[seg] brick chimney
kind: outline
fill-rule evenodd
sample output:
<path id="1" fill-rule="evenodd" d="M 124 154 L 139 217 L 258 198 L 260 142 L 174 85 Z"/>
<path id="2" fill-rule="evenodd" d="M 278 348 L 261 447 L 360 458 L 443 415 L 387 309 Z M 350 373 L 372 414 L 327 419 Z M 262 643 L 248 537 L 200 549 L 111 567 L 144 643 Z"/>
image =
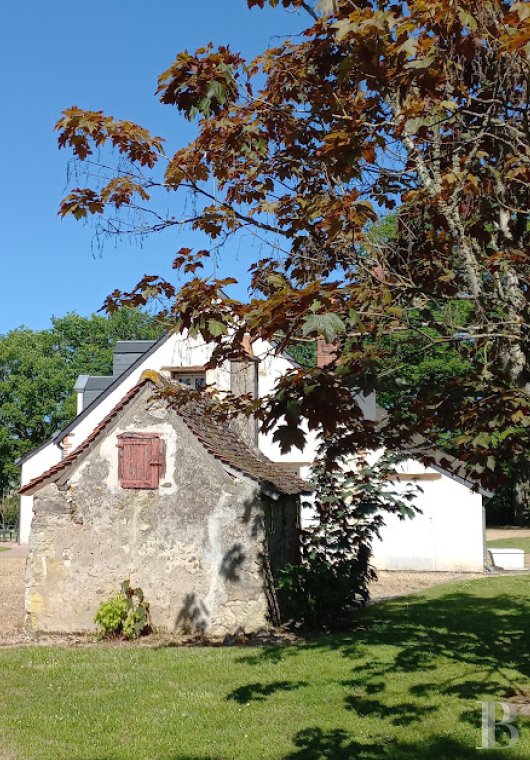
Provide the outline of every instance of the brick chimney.
<path id="1" fill-rule="evenodd" d="M 230 390 L 235 395 L 250 394 L 254 400 L 259 396 L 258 382 L 258 372 L 259 360 L 254 354 L 249 335 L 245 335 L 242 341 L 245 357 L 238 360 L 230 360 Z M 252 448 L 258 448 L 258 424 L 255 417 L 247 417 L 243 415 L 239 415 L 231 421 L 231 428 Z"/>
<path id="2" fill-rule="evenodd" d="M 317 339 L 317 368 L 324 368 L 335 360 L 340 349 L 340 345 L 337 343 L 329 343 L 322 339 Z"/>

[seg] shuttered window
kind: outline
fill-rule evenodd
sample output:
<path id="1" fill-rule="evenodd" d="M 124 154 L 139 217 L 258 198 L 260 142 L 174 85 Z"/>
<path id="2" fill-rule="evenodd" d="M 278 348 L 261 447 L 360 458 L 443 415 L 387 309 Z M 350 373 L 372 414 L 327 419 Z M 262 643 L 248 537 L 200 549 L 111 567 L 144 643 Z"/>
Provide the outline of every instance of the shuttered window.
<path id="1" fill-rule="evenodd" d="M 165 443 L 158 434 L 140 433 L 127 433 L 118 437 L 118 476 L 121 487 L 127 489 L 158 489 L 161 478 L 165 475 Z"/>

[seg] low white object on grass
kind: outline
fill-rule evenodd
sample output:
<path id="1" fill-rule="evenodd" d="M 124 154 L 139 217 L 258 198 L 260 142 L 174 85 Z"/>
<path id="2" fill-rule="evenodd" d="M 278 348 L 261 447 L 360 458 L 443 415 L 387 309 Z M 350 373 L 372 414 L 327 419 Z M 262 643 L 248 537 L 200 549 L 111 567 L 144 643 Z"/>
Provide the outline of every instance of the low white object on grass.
<path id="1" fill-rule="evenodd" d="M 491 554 L 494 566 L 502 569 L 511 570 L 525 570 L 525 554 L 524 550 L 515 548 L 490 548 L 489 550 Z"/>

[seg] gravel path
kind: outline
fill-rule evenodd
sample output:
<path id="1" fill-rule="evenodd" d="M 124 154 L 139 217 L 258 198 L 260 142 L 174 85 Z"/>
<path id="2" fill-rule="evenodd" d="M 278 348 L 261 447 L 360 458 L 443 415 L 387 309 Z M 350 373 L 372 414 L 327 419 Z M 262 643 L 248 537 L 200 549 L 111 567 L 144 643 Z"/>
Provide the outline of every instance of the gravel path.
<path id="1" fill-rule="evenodd" d="M 521 528 L 514 526 L 504 526 L 506 527 L 491 528 L 486 531 L 488 541 L 500 539 L 513 538 L 525 538 L 530 537 L 530 528 Z"/>
<path id="2" fill-rule="evenodd" d="M 20 642 L 23 638 L 24 606 L 24 573 L 26 553 L 25 548 L 16 546 L 0 553 L 0 646 Z"/>
<path id="3" fill-rule="evenodd" d="M 374 601 L 403 596 L 435 586 L 457 580 L 468 580 L 486 577 L 486 573 L 428 572 L 414 572 L 380 571 L 376 582 L 372 583 L 370 587 L 371 599 Z"/>

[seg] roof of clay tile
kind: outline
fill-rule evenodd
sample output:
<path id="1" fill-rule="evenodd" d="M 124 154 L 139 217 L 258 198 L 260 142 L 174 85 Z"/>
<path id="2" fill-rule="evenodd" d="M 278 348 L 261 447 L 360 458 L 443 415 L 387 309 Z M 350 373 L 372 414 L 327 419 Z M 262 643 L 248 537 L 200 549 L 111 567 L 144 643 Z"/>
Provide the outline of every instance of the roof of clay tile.
<path id="1" fill-rule="evenodd" d="M 252 449 L 225 423 L 219 422 L 210 415 L 204 413 L 195 402 L 175 410 L 190 430 L 201 442 L 211 454 L 229 466 L 266 485 L 272 486 L 277 491 L 288 494 L 310 493 L 313 489 L 308 483 L 270 460 L 260 452 Z"/>
<path id="2" fill-rule="evenodd" d="M 208 401 L 193 401 L 174 408 L 176 413 L 211 455 L 227 466 L 257 481 L 263 486 L 288 495 L 295 495 L 312 492 L 312 488 L 307 482 L 287 471 L 264 456 L 261 452 L 252 450 L 229 426 L 227 422 L 219 421 L 207 413 Z M 147 371 L 143 375 L 139 383 L 132 388 L 90 434 L 81 445 L 58 463 L 35 478 L 18 491 L 22 494 L 32 493 L 47 483 L 56 481 L 70 467 L 75 464 L 82 454 L 95 442 L 108 426 L 140 392 L 148 384 L 157 387 L 162 381 L 158 373 Z"/>

